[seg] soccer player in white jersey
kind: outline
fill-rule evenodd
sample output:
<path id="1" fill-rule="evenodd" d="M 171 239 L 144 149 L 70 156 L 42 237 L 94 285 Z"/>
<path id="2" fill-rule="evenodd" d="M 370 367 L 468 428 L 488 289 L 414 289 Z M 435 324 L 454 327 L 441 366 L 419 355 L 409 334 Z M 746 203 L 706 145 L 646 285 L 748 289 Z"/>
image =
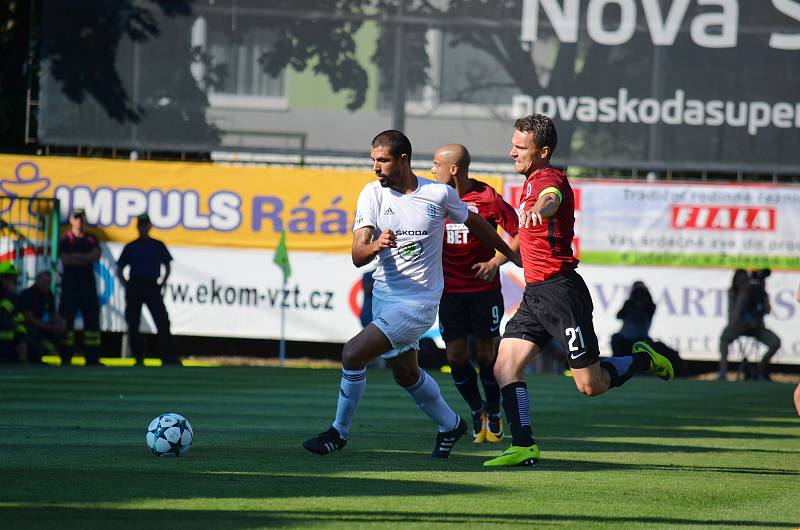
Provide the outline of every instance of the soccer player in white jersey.
<path id="1" fill-rule="evenodd" d="M 402 132 L 389 130 L 376 135 L 371 144 L 371 157 L 377 180 L 365 186 L 358 199 L 352 250 L 353 263 L 359 268 L 377 258 L 373 292 L 373 321 L 345 344 L 342 354 L 342 373 L 335 419 L 330 429 L 304 442 L 303 447 L 313 453 L 324 455 L 344 447 L 348 440 L 352 423 L 366 386 L 366 364 L 381 355 L 391 370 L 396 383 L 405 389 L 420 409 L 437 424 L 438 432 L 432 458 L 448 458 L 455 442 L 466 432 L 467 424 L 443 399 L 436 381 L 419 368 L 417 358 L 419 337 L 427 331 L 435 321 L 443 287 L 442 244 L 446 219 L 467 225 L 472 233 L 521 267 L 520 256 L 511 250 L 492 227 L 480 216 L 468 210 L 453 187 L 416 176 L 411 169 L 411 142 Z"/>

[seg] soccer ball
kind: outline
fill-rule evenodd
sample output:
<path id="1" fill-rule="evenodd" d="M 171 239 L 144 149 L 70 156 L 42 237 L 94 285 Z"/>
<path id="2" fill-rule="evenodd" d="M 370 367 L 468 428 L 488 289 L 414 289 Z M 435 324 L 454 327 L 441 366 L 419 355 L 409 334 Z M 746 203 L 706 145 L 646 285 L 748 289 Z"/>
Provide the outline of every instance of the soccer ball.
<path id="1" fill-rule="evenodd" d="M 193 439 L 193 430 L 189 421 L 183 416 L 176 413 L 168 412 L 158 416 L 151 421 L 147 429 L 146 438 L 146 445 L 155 456 L 176 457 L 186 455 L 191 447 Z"/>

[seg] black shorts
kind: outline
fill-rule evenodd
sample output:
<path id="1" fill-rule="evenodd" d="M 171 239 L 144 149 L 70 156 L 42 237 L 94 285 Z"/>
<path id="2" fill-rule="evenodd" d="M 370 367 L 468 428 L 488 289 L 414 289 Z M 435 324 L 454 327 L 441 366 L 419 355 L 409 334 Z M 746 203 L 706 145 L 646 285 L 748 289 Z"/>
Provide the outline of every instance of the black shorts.
<path id="1" fill-rule="evenodd" d="M 569 366 L 573 368 L 584 368 L 597 362 L 599 358 L 598 342 L 593 326 L 592 317 L 593 305 L 588 288 L 579 274 L 573 271 L 536 284 L 528 284 L 525 289 L 522 301 L 516 313 L 506 326 L 503 338 L 516 338 L 530 341 L 543 349 L 551 337 L 557 340 L 566 354 Z"/>
<path id="2" fill-rule="evenodd" d="M 500 324 L 504 310 L 504 303 L 500 289 L 474 293 L 443 293 L 439 308 L 439 326 L 442 337 L 445 342 L 467 337 L 471 335 L 478 338 L 498 337 Z"/>

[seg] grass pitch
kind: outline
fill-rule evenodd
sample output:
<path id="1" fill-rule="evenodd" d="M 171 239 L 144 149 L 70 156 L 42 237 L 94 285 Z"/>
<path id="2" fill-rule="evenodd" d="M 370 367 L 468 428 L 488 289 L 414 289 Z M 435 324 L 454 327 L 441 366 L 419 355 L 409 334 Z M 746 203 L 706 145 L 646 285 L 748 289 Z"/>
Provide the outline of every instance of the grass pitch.
<path id="1" fill-rule="evenodd" d="M 772 383 L 664 382 L 642 376 L 598 399 L 580 396 L 569 378 L 542 375 L 529 377 L 536 434 L 543 455 L 538 467 L 485 470 L 480 465 L 501 447 L 459 442 L 448 462 L 429 459 L 436 429 L 384 370 L 369 370 L 365 397 L 345 451 L 321 457 L 304 452 L 301 441 L 327 428 L 335 411 L 339 370 L 235 367 L 201 368 L 0 368 L 0 528 L 203 528 L 461 528 L 783 528 L 800 527 L 800 423 L 791 406 L 792 385 Z M 149 454 L 144 441 L 148 421 L 166 410 L 185 414 L 195 427 L 195 444 L 186 458 L 161 460 Z M 436 375 L 446 397 L 463 415 L 468 412 L 447 375 Z"/>

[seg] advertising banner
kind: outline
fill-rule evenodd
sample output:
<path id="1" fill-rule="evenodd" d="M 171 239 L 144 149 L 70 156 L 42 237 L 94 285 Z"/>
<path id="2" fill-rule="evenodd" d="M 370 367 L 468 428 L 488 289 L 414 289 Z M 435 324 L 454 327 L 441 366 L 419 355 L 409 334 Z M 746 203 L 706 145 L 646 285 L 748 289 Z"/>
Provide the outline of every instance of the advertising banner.
<path id="1" fill-rule="evenodd" d="M 800 270 L 800 187 L 788 186 L 618 181 L 598 181 L 576 180 L 572 184 L 576 199 L 576 227 L 575 250 L 584 264 L 728 268 Z M 506 180 L 505 194 L 514 205 L 518 204 L 522 181 L 516 178 Z"/>
<path id="2" fill-rule="evenodd" d="M 293 250 L 349 253 L 352 245 L 352 228 L 358 195 L 364 186 L 375 178 L 371 170 L 349 171 L 323 169 L 226 166 L 203 163 L 123 161 L 53 157 L 25 157 L 0 155 L 0 191 L 11 197 L 57 197 L 60 201 L 62 223 L 74 208 L 83 208 L 92 231 L 102 241 L 126 242 L 136 237 L 136 216 L 147 212 L 160 239 L 169 245 L 183 246 L 276 248 L 282 230 L 286 232 L 287 246 Z M 480 179 L 498 190 L 502 190 L 502 179 L 489 176 Z M 2 206 L 11 209 L 13 201 L 5 201 Z"/>
<path id="3" fill-rule="evenodd" d="M 292 275 L 284 287 L 280 268 L 273 263 L 273 251 L 252 249 L 226 249 L 224 265 L 219 264 L 220 251 L 202 248 L 172 248 L 173 271 L 165 291 L 165 300 L 175 334 L 278 339 L 280 335 L 280 316 L 282 306 L 286 316 L 286 339 L 291 340 L 335 342 L 344 343 L 360 330 L 359 314 L 363 297 L 361 281 L 364 270 L 354 268 L 348 255 L 289 251 Z M 657 306 L 650 335 L 678 349 L 684 359 L 717 360 L 719 336 L 727 321 L 727 294 L 733 272 L 710 269 L 582 265 L 578 268 L 589 288 L 594 302 L 594 323 L 602 354 L 608 354 L 610 337 L 622 327 L 616 315 L 627 297 L 633 281 L 640 280 L 648 286 Z M 772 311 L 766 318 L 766 326 L 778 334 L 784 344 L 774 362 L 800 364 L 800 307 L 793 298 L 800 280 L 800 273 L 777 272 L 767 279 L 767 291 L 772 302 Z M 104 255 L 98 268 L 99 292 L 103 306 L 103 329 L 124 331 L 124 292 L 117 283 L 114 261 L 121 250 L 121 244 L 104 245 Z M 516 310 L 525 287 L 522 270 L 507 264 L 501 270 L 505 307 L 503 326 Z M 426 334 L 443 346 L 437 324 Z M 739 345 L 731 347 L 731 360 L 739 360 Z M 154 330 L 146 311 L 143 328 Z M 748 345 L 747 352 L 762 352 Z"/>
<path id="4" fill-rule="evenodd" d="M 101 241 L 126 241 L 136 237 L 135 222 L 138 215 L 148 213 L 155 228 L 167 244 L 190 246 L 274 248 L 282 231 L 286 231 L 288 245 L 293 249 L 338 252 L 349 252 L 352 240 L 351 231 L 357 197 L 363 186 L 375 177 L 371 172 L 278 168 L 219 166 L 204 163 L 138 162 L 50 157 L 0 156 L 0 189 L 9 196 L 38 197 L 54 197 L 60 200 L 62 222 L 74 208 L 84 208 L 88 222 Z"/>

